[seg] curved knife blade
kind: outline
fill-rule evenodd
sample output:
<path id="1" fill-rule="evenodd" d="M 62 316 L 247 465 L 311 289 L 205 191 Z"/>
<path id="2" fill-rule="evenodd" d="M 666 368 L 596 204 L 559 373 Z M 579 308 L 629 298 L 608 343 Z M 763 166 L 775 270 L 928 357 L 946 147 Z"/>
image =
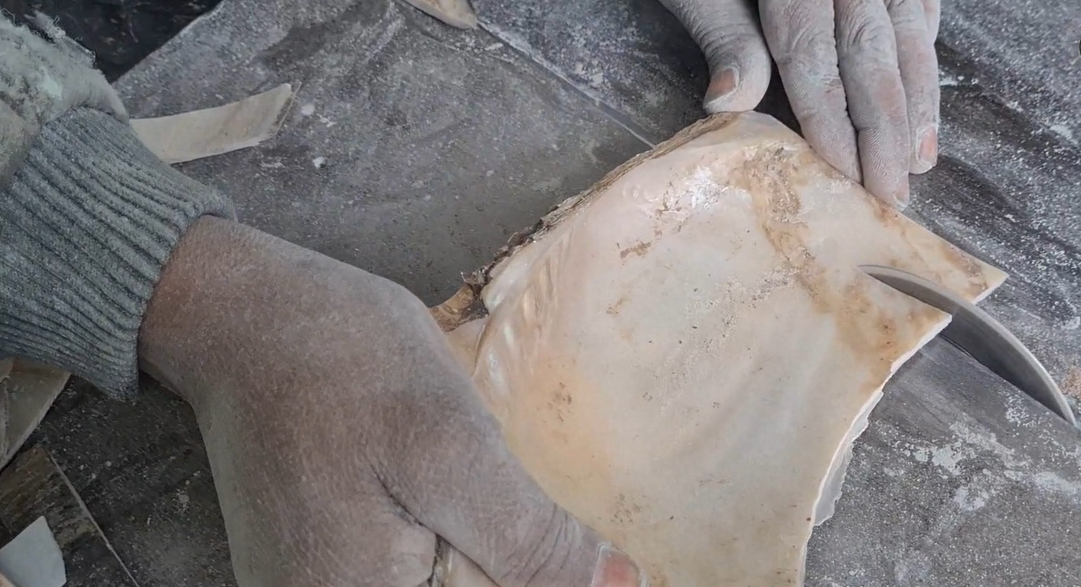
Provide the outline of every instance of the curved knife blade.
<path id="1" fill-rule="evenodd" d="M 895 289 L 953 316 L 951 322 L 941 333 L 942 337 L 970 355 L 980 363 L 1076 427 L 1076 419 L 1064 396 L 1048 372 L 1024 345 L 1000 323 L 969 301 L 931 281 L 899 269 L 875 265 L 862 265 L 861 269 L 870 276 Z"/>

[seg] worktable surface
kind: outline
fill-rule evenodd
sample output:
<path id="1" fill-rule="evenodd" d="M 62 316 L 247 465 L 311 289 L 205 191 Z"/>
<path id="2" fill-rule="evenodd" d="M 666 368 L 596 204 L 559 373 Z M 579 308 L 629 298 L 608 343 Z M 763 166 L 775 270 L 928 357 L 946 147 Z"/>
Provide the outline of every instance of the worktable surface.
<path id="1" fill-rule="evenodd" d="M 205 16 L 122 78 L 117 85 L 134 116 L 159 115 L 217 105 L 289 82 L 300 89 L 280 137 L 258 148 L 189 164 L 183 170 L 233 196 L 243 222 L 403 283 L 431 304 L 455 291 L 461 275 L 486 263 L 511 233 L 531 224 L 557 202 L 587 187 L 607 171 L 702 116 L 698 102 L 708 80 L 704 61 L 681 27 L 655 0 L 476 0 L 481 30 L 453 30 L 394 0 L 226 0 L 216 12 Z M 808 586 L 941 584 L 1081 586 L 1081 435 L 946 343 L 934 341 L 895 376 L 857 445 L 835 516 L 815 531 L 808 551 Z M 1081 85 L 1081 3 L 1076 1 L 946 0 L 938 46 L 943 96 L 939 167 L 915 180 L 911 217 L 968 251 L 1008 271 L 1011 279 L 982 305 L 1026 342 L 1069 392 L 1081 395 Z M 152 384 L 134 406 L 110 402 L 77 381 L 60 400 L 37 434 L 70 477 L 120 556 L 142 585 L 233 585 L 223 527 L 196 425 L 184 404 Z M 791 122 L 776 82 L 762 110 Z"/>

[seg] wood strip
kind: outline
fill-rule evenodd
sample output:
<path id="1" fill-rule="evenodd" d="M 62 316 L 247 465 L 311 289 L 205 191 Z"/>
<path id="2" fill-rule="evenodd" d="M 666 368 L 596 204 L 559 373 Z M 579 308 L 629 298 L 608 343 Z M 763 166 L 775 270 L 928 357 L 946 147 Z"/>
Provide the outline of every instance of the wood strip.
<path id="1" fill-rule="evenodd" d="M 45 517 L 64 556 L 68 579 L 67 587 L 98 587 L 103 585 L 134 587 L 138 585 L 104 536 L 66 476 L 43 447 L 35 446 L 20 454 L 0 476 L 0 524 L 8 534 L 15 535 L 41 516 Z"/>
<path id="2" fill-rule="evenodd" d="M 4 466 L 14 455 L 41 421 L 69 379 L 68 373 L 30 361 L 17 359 L 10 363 L 10 370 L 6 378 L 0 379 L 0 469 Z"/>

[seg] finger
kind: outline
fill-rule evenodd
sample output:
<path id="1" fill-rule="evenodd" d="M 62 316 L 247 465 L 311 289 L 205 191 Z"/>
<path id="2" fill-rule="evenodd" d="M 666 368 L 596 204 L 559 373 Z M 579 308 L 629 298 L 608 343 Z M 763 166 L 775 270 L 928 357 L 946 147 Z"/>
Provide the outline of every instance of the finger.
<path id="1" fill-rule="evenodd" d="M 759 6 L 764 36 L 774 57 L 794 114 L 808 143 L 828 162 L 853 180 L 860 181 L 862 177 L 855 130 L 848 116 L 845 92 L 838 67 L 838 56 L 834 33 L 834 17 L 832 0 L 761 0 Z"/>
<path id="2" fill-rule="evenodd" d="M 746 0 L 662 0 L 663 4 L 677 17 L 702 49 L 710 68 L 711 80 L 704 101 L 704 107 L 709 113 L 744 111 L 754 109 L 761 100 L 769 84 L 771 73 L 770 57 L 751 4 Z"/>
<path id="3" fill-rule="evenodd" d="M 898 66 L 895 38 L 886 5 L 878 1 L 856 0 L 835 0 L 836 35 L 839 71 L 844 85 L 849 114 L 856 131 L 864 186 L 873 194 L 897 207 L 906 207 L 909 197 L 908 174 L 910 160 L 910 140 L 905 92 Z"/>
<path id="4" fill-rule="evenodd" d="M 371 408 L 376 422 L 408 422 L 412 425 L 379 431 L 392 451 L 376 467 L 387 490 L 410 514 L 475 562 L 502 587 L 640 587 L 639 571 L 629 558 L 607 544 L 605 540 L 552 501 L 505 446 L 498 424 L 483 406 L 470 379 L 459 368 L 433 320 L 418 303 L 417 324 L 398 326 L 419 331 L 431 341 L 431 351 L 410 362 L 407 352 L 399 353 L 400 369 L 409 373 L 409 384 L 423 393 L 399 395 Z"/>
<path id="5" fill-rule="evenodd" d="M 937 39 L 939 29 L 940 17 L 940 0 L 920 0 L 923 7 L 923 13 L 926 21 L 929 38 L 932 43 Z"/>
<path id="6" fill-rule="evenodd" d="M 914 173 L 924 173 L 933 167 L 937 161 L 939 102 L 938 67 L 932 39 L 927 30 L 927 21 L 922 3 L 917 0 L 888 0 L 887 9 L 892 23 L 897 46 L 898 64 L 905 94 L 911 146 L 909 172 Z"/>

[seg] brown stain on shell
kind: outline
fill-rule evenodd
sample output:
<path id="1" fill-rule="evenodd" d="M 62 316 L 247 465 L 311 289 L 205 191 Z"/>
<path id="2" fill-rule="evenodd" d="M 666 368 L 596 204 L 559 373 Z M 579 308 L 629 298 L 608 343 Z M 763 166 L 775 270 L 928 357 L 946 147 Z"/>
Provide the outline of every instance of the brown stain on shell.
<path id="1" fill-rule="evenodd" d="M 652 242 L 640 242 L 632 246 L 622 249 L 619 254 L 621 259 L 626 259 L 629 255 L 644 256 L 654 244 Z"/>
<path id="2" fill-rule="evenodd" d="M 965 276 L 965 284 L 963 288 L 949 287 L 970 301 L 991 287 L 984 267 L 976 258 L 942 238 L 936 238 L 931 241 L 933 245 L 933 261 L 921 255 L 919 247 L 912 247 L 915 257 L 906 260 L 897 259 L 890 264 L 910 271 L 939 284 L 956 281 L 956 277 L 959 273 Z M 918 239 L 927 242 L 929 235 L 924 228 L 908 220 L 899 212 L 877 199 L 872 199 L 871 203 L 874 208 L 876 216 L 883 224 L 895 228 L 907 242 L 912 242 Z M 943 270 L 949 270 L 950 276 L 945 275 Z"/>
<path id="3" fill-rule="evenodd" d="M 617 316 L 625 303 L 629 300 L 626 295 L 621 295 L 620 298 L 606 309 L 606 313 L 611 316 Z"/>
<path id="4" fill-rule="evenodd" d="M 1065 394 L 1081 401 L 1081 368 L 1076 364 L 1070 364 L 1067 370 L 1061 386 L 1061 391 Z"/>
<path id="5" fill-rule="evenodd" d="M 935 312 L 906 316 L 908 324 L 900 324 L 893 314 L 883 310 L 881 300 L 873 299 L 868 289 L 870 279 L 854 279 L 840 291 L 829 279 L 830 269 L 820 263 L 805 244 L 811 236 L 809 228 L 802 218 L 802 204 L 798 190 L 806 186 L 806 170 L 811 163 L 805 151 L 782 147 L 757 150 L 729 173 L 728 182 L 751 196 L 759 228 L 809 297 L 816 311 L 834 320 L 840 340 L 857 355 L 864 357 L 868 365 L 874 365 L 874 376 L 883 378 L 888 375 L 900 347 L 905 346 L 904 333 L 912 331 L 913 321 L 921 321 L 926 326 L 938 319 Z"/>

